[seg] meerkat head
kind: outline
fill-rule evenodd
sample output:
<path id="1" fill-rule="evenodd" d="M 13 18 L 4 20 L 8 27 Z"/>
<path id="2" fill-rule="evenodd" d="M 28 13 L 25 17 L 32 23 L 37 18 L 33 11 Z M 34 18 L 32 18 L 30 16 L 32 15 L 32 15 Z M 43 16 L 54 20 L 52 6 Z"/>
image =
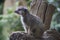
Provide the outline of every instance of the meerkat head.
<path id="1" fill-rule="evenodd" d="M 15 11 L 15 13 L 16 13 L 23 16 L 27 14 L 29 12 L 27 8 L 22 6 L 18 7 Z"/>

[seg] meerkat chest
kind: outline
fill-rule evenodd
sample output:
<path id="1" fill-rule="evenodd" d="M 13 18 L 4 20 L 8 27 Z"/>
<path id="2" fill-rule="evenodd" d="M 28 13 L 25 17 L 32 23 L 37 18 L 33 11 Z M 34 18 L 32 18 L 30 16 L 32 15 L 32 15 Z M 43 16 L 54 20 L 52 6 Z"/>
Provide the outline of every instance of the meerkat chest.
<path id="1" fill-rule="evenodd" d="M 21 15 L 21 22 L 24 27 L 25 25 L 25 23 L 23 17 Z"/>
<path id="2" fill-rule="evenodd" d="M 25 16 L 25 19 L 22 15 L 21 18 L 21 22 L 24 27 L 29 26 L 29 23 L 27 18 Z"/>
<path id="3" fill-rule="evenodd" d="M 29 22 L 29 18 L 21 16 L 21 20 L 22 24 L 28 25 L 30 21 Z"/>

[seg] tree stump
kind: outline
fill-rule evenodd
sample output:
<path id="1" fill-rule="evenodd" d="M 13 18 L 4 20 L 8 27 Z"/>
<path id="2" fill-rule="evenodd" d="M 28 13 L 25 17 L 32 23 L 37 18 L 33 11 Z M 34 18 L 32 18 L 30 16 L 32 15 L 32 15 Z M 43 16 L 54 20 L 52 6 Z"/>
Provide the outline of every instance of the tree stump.
<path id="1" fill-rule="evenodd" d="M 45 0 L 33 0 L 31 4 L 31 12 L 34 16 L 35 15 L 39 16 L 42 20 L 44 24 L 45 30 L 48 30 L 50 28 L 50 24 L 51 22 L 52 16 L 56 8 L 56 7 L 51 4 L 47 4 L 49 3 Z"/>

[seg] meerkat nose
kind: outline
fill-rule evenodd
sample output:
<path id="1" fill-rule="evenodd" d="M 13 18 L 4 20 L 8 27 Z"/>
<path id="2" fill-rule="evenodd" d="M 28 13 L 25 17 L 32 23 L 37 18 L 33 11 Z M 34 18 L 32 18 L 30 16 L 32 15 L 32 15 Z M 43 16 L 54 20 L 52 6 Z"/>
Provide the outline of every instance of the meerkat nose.
<path id="1" fill-rule="evenodd" d="M 17 13 L 19 12 L 15 11 L 13 12 Z"/>
<path id="2" fill-rule="evenodd" d="M 16 13 L 20 13 L 18 11 L 14 11 Z"/>

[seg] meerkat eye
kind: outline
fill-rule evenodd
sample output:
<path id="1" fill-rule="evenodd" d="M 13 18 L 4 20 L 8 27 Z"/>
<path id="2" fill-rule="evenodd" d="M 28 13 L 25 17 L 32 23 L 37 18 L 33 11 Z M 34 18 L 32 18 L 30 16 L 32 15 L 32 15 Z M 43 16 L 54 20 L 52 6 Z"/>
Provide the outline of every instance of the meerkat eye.
<path id="1" fill-rule="evenodd" d="M 18 9 L 19 12 L 21 9 Z"/>

